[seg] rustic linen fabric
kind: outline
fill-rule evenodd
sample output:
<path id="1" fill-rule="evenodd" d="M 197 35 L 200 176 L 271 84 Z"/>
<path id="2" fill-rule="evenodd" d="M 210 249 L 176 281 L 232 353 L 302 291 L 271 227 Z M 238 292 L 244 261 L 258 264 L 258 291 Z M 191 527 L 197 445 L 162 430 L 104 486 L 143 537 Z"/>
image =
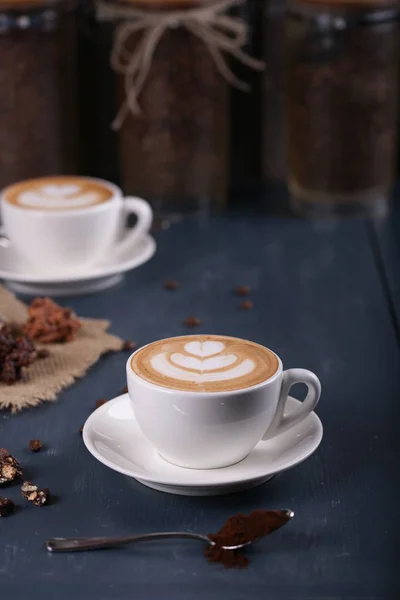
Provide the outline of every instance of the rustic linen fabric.
<path id="1" fill-rule="evenodd" d="M 103 353 L 121 350 L 123 341 L 119 338 L 106 332 L 110 324 L 107 320 L 82 319 L 82 327 L 73 341 L 63 344 L 55 344 L 37 345 L 38 348 L 47 348 L 50 353 L 49 357 L 36 361 L 30 366 L 24 370 L 22 380 L 10 386 L 0 383 L 0 409 L 10 409 L 15 412 L 27 407 L 35 406 L 44 401 L 55 400 L 60 391 L 71 384 L 78 378 L 84 376 L 89 367 L 95 363 Z M 27 319 L 27 306 L 4 287 L 0 285 L 0 319 L 21 324 Z"/>

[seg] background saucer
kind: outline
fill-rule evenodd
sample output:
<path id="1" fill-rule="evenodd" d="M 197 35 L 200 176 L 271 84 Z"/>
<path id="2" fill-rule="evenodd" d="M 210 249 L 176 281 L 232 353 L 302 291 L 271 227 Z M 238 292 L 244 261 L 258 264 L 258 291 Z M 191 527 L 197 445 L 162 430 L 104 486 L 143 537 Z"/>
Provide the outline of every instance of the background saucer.
<path id="1" fill-rule="evenodd" d="M 225 468 L 208 470 L 183 469 L 163 460 L 142 433 L 135 419 L 129 396 L 125 394 L 107 403 L 95 411 L 87 420 L 83 432 L 83 440 L 89 451 L 101 462 L 110 468 L 136 480 L 149 487 L 174 494 L 195 495 L 211 495 L 231 493 L 259 485 L 278 473 L 286 470 L 302 462 L 312 454 L 321 442 L 323 431 L 321 422 L 316 414 L 312 413 L 301 423 L 287 431 L 264 442 L 260 442 L 249 456 L 239 463 Z M 296 409 L 301 402 L 289 397 L 288 404 L 288 413 Z"/>
<path id="2" fill-rule="evenodd" d="M 122 253 L 110 252 L 108 256 L 100 263 L 87 270 L 78 270 L 73 273 L 53 275 L 35 272 L 16 255 L 11 246 L 5 247 L 0 246 L 0 279 L 4 280 L 9 288 L 16 292 L 31 295 L 47 295 L 56 296 L 86 294 L 101 291 L 117 284 L 123 279 L 123 273 L 138 267 L 148 261 L 154 254 L 156 250 L 156 241 L 149 235 L 145 235 L 143 239 L 128 248 Z"/>

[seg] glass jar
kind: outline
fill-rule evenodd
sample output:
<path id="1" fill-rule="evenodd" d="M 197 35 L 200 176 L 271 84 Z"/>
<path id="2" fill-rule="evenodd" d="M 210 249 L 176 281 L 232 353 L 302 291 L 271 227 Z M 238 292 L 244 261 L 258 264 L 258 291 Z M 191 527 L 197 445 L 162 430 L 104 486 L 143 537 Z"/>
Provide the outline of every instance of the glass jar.
<path id="1" fill-rule="evenodd" d="M 231 127 L 230 160 L 230 185 L 241 198 L 255 182 L 259 182 L 261 175 L 261 134 L 260 125 L 262 110 L 262 91 L 263 73 L 258 70 L 249 69 L 247 65 L 237 63 L 234 70 L 237 77 L 248 85 L 249 89 L 245 92 L 232 86 L 230 91 Z M 232 13 L 246 24 L 248 30 L 246 43 L 244 49 L 252 57 L 262 60 L 262 45 L 264 0 L 247 0 L 246 2 L 232 8 Z M 256 200 L 255 196 L 247 200 L 251 202 Z"/>
<path id="2" fill-rule="evenodd" d="M 75 34 L 73 6 L 69 1 L 0 0 L 0 189 L 18 180 L 45 175 L 74 172 L 76 167 L 76 73 Z"/>
<path id="3" fill-rule="evenodd" d="M 198 213 L 205 213 L 222 208 L 226 202 L 228 161 L 228 84 L 219 71 L 203 39 L 192 33 L 178 22 L 175 27 L 168 27 L 159 40 L 138 99 L 140 114 L 128 113 L 119 131 L 120 143 L 121 181 L 124 193 L 141 196 L 151 203 L 157 216 L 163 218 Z M 131 1 L 130 4 L 153 13 L 158 10 L 183 10 L 202 5 L 192 0 L 168 1 Z M 142 38 L 142 32 L 132 34 L 128 41 L 129 52 L 135 52 Z M 119 74 L 120 103 L 125 102 L 124 76 Z"/>
<path id="4" fill-rule="evenodd" d="M 399 24 L 397 8 L 383 1 L 374 2 L 351 0 L 313 1 L 291 0 L 286 31 L 287 55 L 287 106 L 290 191 L 294 208 L 304 214 L 362 214 L 381 215 L 387 211 L 389 194 L 395 175 L 397 133 Z"/>
<path id="5" fill-rule="evenodd" d="M 263 39 L 265 70 L 263 76 L 262 151 L 262 167 L 264 181 L 272 183 L 286 183 L 287 172 L 286 159 L 285 114 L 285 87 L 284 83 L 285 63 L 285 0 L 266 0 L 264 6 L 264 32 Z"/>
<path id="6" fill-rule="evenodd" d="M 79 95 L 80 136 L 79 151 L 79 172 L 84 175 L 101 178 L 114 183 L 120 186 L 118 143 L 118 134 L 110 126 L 118 109 L 115 88 L 115 75 L 111 68 L 110 59 L 113 44 L 114 22 L 98 22 L 96 18 L 96 11 L 95 0 L 80 0 L 78 7 L 78 13 Z"/>

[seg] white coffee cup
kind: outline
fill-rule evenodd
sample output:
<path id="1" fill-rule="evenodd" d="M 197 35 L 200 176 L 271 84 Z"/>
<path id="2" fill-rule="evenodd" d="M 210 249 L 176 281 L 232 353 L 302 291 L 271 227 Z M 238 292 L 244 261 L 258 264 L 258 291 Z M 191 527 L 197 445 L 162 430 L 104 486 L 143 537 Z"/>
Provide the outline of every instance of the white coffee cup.
<path id="1" fill-rule="evenodd" d="M 154 384 L 137 374 L 132 368 L 131 361 L 136 353 L 132 353 L 126 365 L 128 390 L 136 419 L 143 433 L 154 446 L 162 458 L 178 466 L 197 469 L 208 469 L 226 467 L 244 459 L 260 441 L 276 436 L 301 422 L 316 406 L 320 398 L 321 386 L 318 378 L 313 372 L 303 369 L 291 369 L 284 371 L 278 356 L 278 369 L 270 378 L 254 386 L 238 390 L 213 392 L 184 391 Z M 308 389 L 307 397 L 296 412 L 286 415 L 285 407 L 290 389 L 295 383 L 305 383 Z"/>
<path id="2" fill-rule="evenodd" d="M 123 197 L 122 191 L 115 185 L 101 179 L 76 177 L 77 180 L 102 186 L 110 194 L 106 202 L 86 206 L 61 210 L 42 209 L 39 207 L 25 208 L 6 199 L 7 193 L 13 186 L 4 189 L 0 198 L 3 227 L 2 231 L 7 237 L 18 254 L 37 271 L 58 274 L 85 269 L 94 265 L 112 249 L 119 253 L 134 246 L 149 230 L 152 224 L 153 214 L 150 206 L 145 200 L 134 197 Z M 133 228 L 124 231 L 127 217 L 131 214 L 136 214 L 137 222 Z M 63 188 L 61 184 L 59 196 L 63 197 Z M 51 188 L 57 192 L 57 184 L 53 184 Z"/>

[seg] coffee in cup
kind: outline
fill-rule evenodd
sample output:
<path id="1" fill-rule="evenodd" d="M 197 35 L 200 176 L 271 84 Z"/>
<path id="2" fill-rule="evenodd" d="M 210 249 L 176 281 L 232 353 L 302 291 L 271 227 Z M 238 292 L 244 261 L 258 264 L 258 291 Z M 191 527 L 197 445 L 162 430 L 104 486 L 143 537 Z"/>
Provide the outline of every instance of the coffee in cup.
<path id="1" fill-rule="evenodd" d="M 112 183 L 99 179 L 75 176 L 54 176 L 27 180 L 12 185 L 3 190 L 1 197 L 1 211 L 5 234 L 18 254 L 37 271 L 59 275 L 79 269 L 85 269 L 94 265 L 113 247 L 118 252 L 132 246 L 149 231 L 152 221 L 152 212 L 148 203 L 139 198 L 124 198 L 120 189 Z M 124 233 L 125 220 L 129 214 L 136 214 L 137 220 L 135 227 Z"/>
<path id="2" fill-rule="evenodd" d="M 3 200 L 18 207 L 29 210 L 58 211 L 64 211 L 82 209 L 107 202 L 113 198 L 113 191 L 109 186 L 98 180 L 71 176 L 59 176 L 27 180 L 10 186 L 3 192 Z"/>
<path id="3" fill-rule="evenodd" d="M 199 336 L 179 337 L 158 341 L 142 349 L 133 356 L 131 363 L 131 368 L 136 374 L 150 383 L 171 389 L 186 391 L 215 392 L 233 391 L 256 385 L 272 377 L 277 370 L 279 365 L 277 356 L 269 350 L 258 344 L 244 340 L 223 336 Z"/>
<path id="4" fill-rule="evenodd" d="M 137 421 L 144 434 L 155 447 L 163 458 L 169 462 L 187 468 L 208 469 L 228 466 L 244 459 L 262 439 L 267 439 L 297 425 L 315 408 L 320 396 L 320 383 L 315 374 L 303 369 L 292 369 L 284 371 L 279 357 L 272 350 L 253 342 L 222 335 L 195 335 L 170 338 L 154 342 L 136 351 L 127 362 L 128 391 Z M 285 407 L 291 385 L 301 382 L 308 386 L 308 395 L 296 413 L 285 415 Z"/>

